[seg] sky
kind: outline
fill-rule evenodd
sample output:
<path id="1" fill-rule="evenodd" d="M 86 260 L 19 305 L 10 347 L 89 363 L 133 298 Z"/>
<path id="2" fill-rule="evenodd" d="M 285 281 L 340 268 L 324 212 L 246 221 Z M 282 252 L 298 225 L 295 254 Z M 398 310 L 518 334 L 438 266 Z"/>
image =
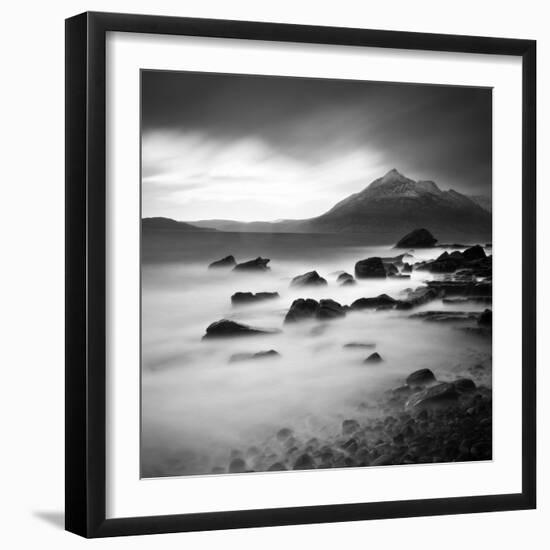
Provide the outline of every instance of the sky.
<path id="1" fill-rule="evenodd" d="M 491 196 L 492 164 L 492 91 L 487 88 L 458 87 L 357 81 L 165 71 L 142 71 L 142 217 L 163 216 L 179 220 L 226 219 L 245 221 L 309 218 L 322 214 L 343 198 L 361 190 L 393 168 L 413 180 L 433 180 L 442 190 L 453 189 L 465 194 Z"/>

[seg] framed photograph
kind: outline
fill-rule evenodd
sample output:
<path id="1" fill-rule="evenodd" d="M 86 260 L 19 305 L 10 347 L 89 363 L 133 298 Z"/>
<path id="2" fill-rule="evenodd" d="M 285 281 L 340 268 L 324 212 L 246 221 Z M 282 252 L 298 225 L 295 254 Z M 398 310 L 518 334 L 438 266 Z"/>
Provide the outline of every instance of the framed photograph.
<path id="1" fill-rule="evenodd" d="M 528 40 L 87 12 L 66 20 L 66 529 L 86 537 L 97 537 L 526 509 L 535 508 L 535 318 L 536 44 Z"/>

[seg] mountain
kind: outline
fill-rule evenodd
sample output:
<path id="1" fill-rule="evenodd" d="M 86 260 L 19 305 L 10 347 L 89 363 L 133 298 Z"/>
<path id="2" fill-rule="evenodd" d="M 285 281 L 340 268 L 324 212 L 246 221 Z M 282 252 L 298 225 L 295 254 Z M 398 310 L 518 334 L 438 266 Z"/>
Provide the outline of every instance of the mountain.
<path id="1" fill-rule="evenodd" d="M 487 196 L 481 195 L 474 195 L 468 197 L 479 206 L 489 212 L 492 212 L 492 198 Z"/>
<path id="2" fill-rule="evenodd" d="M 432 181 L 415 181 L 392 169 L 382 177 L 374 181 L 362 191 L 349 196 L 318 217 L 306 220 L 283 220 L 275 222 L 236 222 L 228 220 L 203 220 L 192 223 L 197 226 L 214 228 L 224 231 L 338 233 L 366 233 L 381 244 L 394 242 L 405 234 L 419 227 L 426 227 L 440 242 L 461 241 L 491 240 L 492 217 L 490 213 L 468 197 L 453 190 L 443 191 Z"/>
<path id="3" fill-rule="evenodd" d="M 189 223 L 177 221 L 170 218 L 161 217 L 142 218 L 142 228 L 145 230 L 174 230 L 188 232 L 201 232 L 216 231 L 216 229 L 199 227 L 189 224 Z"/>

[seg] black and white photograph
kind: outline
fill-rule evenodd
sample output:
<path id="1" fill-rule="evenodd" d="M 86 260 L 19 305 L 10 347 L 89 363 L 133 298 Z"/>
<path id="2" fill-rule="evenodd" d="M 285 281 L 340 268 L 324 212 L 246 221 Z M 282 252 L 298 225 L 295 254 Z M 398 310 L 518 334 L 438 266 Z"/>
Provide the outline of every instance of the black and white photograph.
<path id="1" fill-rule="evenodd" d="M 141 476 L 156 477 L 364 467 L 492 460 L 492 89 L 485 88 L 266 76 L 142 70 L 141 77 L 141 191 L 142 209 Z"/>

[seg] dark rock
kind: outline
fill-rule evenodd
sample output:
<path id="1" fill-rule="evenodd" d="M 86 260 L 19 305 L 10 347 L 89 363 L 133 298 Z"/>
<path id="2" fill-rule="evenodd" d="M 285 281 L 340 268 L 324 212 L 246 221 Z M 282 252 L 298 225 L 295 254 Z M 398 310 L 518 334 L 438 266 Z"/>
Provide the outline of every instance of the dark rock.
<path id="1" fill-rule="evenodd" d="M 408 263 L 405 262 L 404 264 L 403 262 L 402 273 L 411 273 L 412 271 L 412 265 Z"/>
<path id="2" fill-rule="evenodd" d="M 272 334 L 280 331 L 254 328 L 250 326 L 226 319 L 222 319 L 213 323 L 207 327 L 206 332 L 202 339 L 230 337 L 243 336 L 248 336 L 264 334 Z"/>
<path id="3" fill-rule="evenodd" d="M 429 289 L 443 293 L 447 296 L 488 296 L 492 295 L 492 283 L 484 282 L 458 281 L 429 281 L 427 284 Z"/>
<path id="4" fill-rule="evenodd" d="M 442 382 L 412 395 L 405 404 L 406 410 L 428 408 L 442 408 L 447 407 L 456 403 L 458 399 L 458 393 L 453 384 Z"/>
<path id="5" fill-rule="evenodd" d="M 233 269 L 237 271 L 266 271 L 270 269 L 267 265 L 270 261 L 270 259 L 265 259 L 258 256 L 256 259 L 237 264 Z"/>
<path id="6" fill-rule="evenodd" d="M 296 470 L 300 470 L 311 469 L 315 468 L 315 464 L 313 458 L 308 454 L 306 453 L 299 456 L 294 464 L 293 469 Z"/>
<path id="7" fill-rule="evenodd" d="M 403 258 L 407 258 L 414 257 L 410 254 L 408 253 L 404 253 L 397 256 L 391 257 L 382 257 L 381 259 L 384 264 L 394 264 L 399 267 L 400 266 L 404 265 Z"/>
<path id="8" fill-rule="evenodd" d="M 294 300 L 290 308 L 285 317 L 284 323 L 287 323 L 299 321 L 307 319 L 315 318 L 320 308 L 319 302 L 312 299 L 301 299 Z"/>
<path id="9" fill-rule="evenodd" d="M 429 248 L 434 246 L 437 241 L 429 231 L 423 228 L 417 229 L 404 236 L 396 245 L 397 248 Z"/>
<path id="10" fill-rule="evenodd" d="M 475 245 L 463 251 L 462 255 L 466 261 L 470 261 L 482 259 L 486 259 L 486 255 L 484 249 L 479 245 Z"/>
<path id="11" fill-rule="evenodd" d="M 346 272 L 343 272 L 339 274 L 337 278 L 337 282 L 342 282 L 349 279 L 353 279 L 353 276 L 350 274 Z"/>
<path id="12" fill-rule="evenodd" d="M 234 257 L 235 256 L 230 255 L 218 260 L 213 262 L 207 267 L 212 268 L 225 268 L 232 267 L 236 265 L 236 261 Z"/>
<path id="13" fill-rule="evenodd" d="M 370 355 L 363 361 L 366 363 L 379 363 L 383 361 L 382 357 L 376 352 L 375 352 Z"/>
<path id="14" fill-rule="evenodd" d="M 485 309 L 481 314 L 478 319 L 478 324 L 482 326 L 492 326 L 492 310 L 488 309 Z"/>
<path id="15" fill-rule="evenodd" d="M 281 356 L 277 351 L 273 350 L 268 350 L 266 351 L 262 351 L 254 353 L 239 353 L 231 355 L 229 362 L 234 363 L 232 362 L 237 362 L 258 359 L 273 358 L 277 358 Z"/>
<path id="16" fill-rule="evenodd" d="M 231 302 L 236 305 L 241 304 L 248 304 L 255 303 L 260 301 L 278 298 L 279 294 L 276 292 L 259 292 L 255 294 L 251 292 L 237 292 L 231 296 Z"/>
<path id="17" fill-rule="evenodd" d="M 232 473 L 242 473 L 246 471 L 246 465 L 245 461 L 241 458 L 234 458 L 230 463 L 229 468 L 229 472 Z"/>
<path id="18" fill-rule="evenodd" d="M 346 315 L 346 311 L 344 307 L 336 301 L 329 299 L 322 299 L 319 303 L 319 308 L 316 314 L 317 318 L 322 320 L 331 319 L 342 317 Z"/>
<path id="19" fill-rule="evenodd" d="M 386 275 L 389 276 L 393 276 L 398 275 L 399 271 L 397 267 L 392 263 L 386 263 L 388 264 L 384 264 L 384 266 L 386 270 Z"/>
<path id="20" fill-rule="evenodd" d="M 350 306 L 351 310 L 374 309 L 382 306 L 394 306 L 397 302 L 396 300 L 386 294 L 382 294 L 378 296 L 370 298 L 360 298 L 354 301 Z"/>
<path id="21" fill-rule="evenodd" d="M 359 261 L 355 264 L 355 276 L 358 278 L 386 278 L 386 271 L 383 263 L 380 257 L 372 257 L 367 259 Z"/>
<path id="22" fill-rule="evenodd" d="M 413 314 L 408 317 L 415 318 L 430 322 L 461 322 L 475 320 L 479 317 L 476 312 L 458 311 L 424 311 L 422 312 Z"/>
<path id="23" fill-rule="evenodd" d="M 340 286 L 348 286 L 357 284 L 355 279 L 354 278 L 350 276 L 352 278 L 344 279 L 344 280 L 340 282 Z"/>
<path id="24" fill-rule="evenodd" d="M 348 440 L 342 445 L 342 449 L 348 452 L 349 453 L 354 454 L 357 452 L 358 448 L 358 443 L 356 439 L 352 438 Z"/>
<path id="25" fill-rule="evenodd" d="M 390 465 L 392 464 L 394 460 L 394 456 L 392 454 L 386 453 L 381 455 L 373 461 L 370 465 L 373 466 L 381 466 Z"/>
<path id="26" fill-rule="evenodd" d="M 437 382 L 434 373 L 429 369 L 425 368 L 415 371 L 408 376 L 406 380 L 406 384 L 411 387 L 416 386 L 423 386 Z"/>
<path id="27" fill-rule="evenodd" d="M 283 428 L 278 431 L 276 435 L 278 440 L 280 441 L 284 441 L 291 437 L 293 433 L 293 431 L 289 428 Z"/>
<path id="28" fill-rule="evenodd" d="M 404 299 L 396 301 L 396 309 L 404 310 L 419 306 L 440 297 L 443 292 L 437 288 L 433 288 L 429 287 L 419 287 L 412 291 L 409 291 Z"/>
<path id="29" fill-rule="evenodd" d="M 345 345 L 344 343 L 343 348 L 359 348 L 357 349 L 366 348 L 375 348 L 377 344 L 366 342 L 367 343 L 361 342 L 351 342 L 346 344 Z"/>
<path id="30" fill-rule="evenodd" d="M 280 471 L 287 470 L 287 469 L 284 464 L 280 462 L 277 462 L 273 464 L 268 468 L 268 471 Z"/>
<path id="31" fill-rule="evenodd" d="M 348 435 L 353 433 L 357 431 L 360 427 L 359 423 L 354 419 L 347 419 L 343 421 L 342 426 L 342 432 L 344 435 Z"/>
<path id="32" fill-rule="evenodd" d="M 462 378 L 453 382 L 453 385 L 459 393 L 466 393 L 472 391 L 476 389 L 476 385 L 474 381 L 470 379 L 466 378 Z"/>
<path id="33" fill-rule="evenodd" d="M 304 274 L 294 277 L 291 282 L 291 286 L 322 286 L 327 285 L 327 281 L 323 278 L 315 271 L 311 271 Z"/>

